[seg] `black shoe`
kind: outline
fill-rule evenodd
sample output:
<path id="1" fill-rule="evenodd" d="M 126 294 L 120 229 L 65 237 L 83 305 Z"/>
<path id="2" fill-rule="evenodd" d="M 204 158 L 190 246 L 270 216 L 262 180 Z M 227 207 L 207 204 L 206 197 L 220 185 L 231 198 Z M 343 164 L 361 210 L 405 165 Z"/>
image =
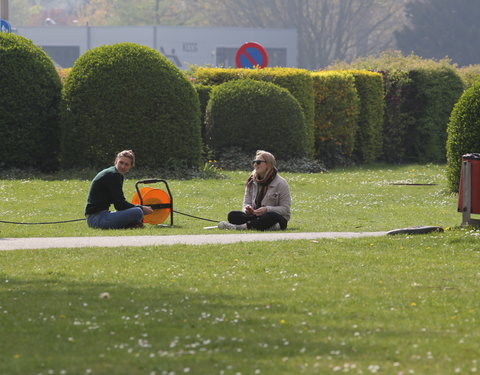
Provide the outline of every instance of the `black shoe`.
<path id="1" fill-rule="evenodd" d="M 136 222 L 138 223 L 131 224 L 131 225 L 126 228 L 130 229 L 133 229 L 144 228 L 144 223 L 142 222 Z"/>

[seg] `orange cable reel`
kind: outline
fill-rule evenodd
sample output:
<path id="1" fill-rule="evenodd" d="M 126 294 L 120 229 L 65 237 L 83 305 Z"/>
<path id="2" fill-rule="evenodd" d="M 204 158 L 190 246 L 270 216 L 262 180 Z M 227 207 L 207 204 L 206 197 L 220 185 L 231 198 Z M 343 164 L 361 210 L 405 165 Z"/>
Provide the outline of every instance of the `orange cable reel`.
<path id="1" fill-rule="evenodd" d="M 144 187 L 139 190 L 141 196 L 141 200 L 137 191 L 132 198 L 132 203 L 135 204 L 140 205 L 143 200 L 143 205 L 148 206 L 148 205 L 165 204 L 171 204 L 171 200 L 169 195 L 164 190 L 151 188 L 152 187 Z M 167 219 L 171 212 L 172 207 L 156 209 L 155 208 L 153 213 L 144 216 L 144 222 L 152 225 L 161 224 Z"/>

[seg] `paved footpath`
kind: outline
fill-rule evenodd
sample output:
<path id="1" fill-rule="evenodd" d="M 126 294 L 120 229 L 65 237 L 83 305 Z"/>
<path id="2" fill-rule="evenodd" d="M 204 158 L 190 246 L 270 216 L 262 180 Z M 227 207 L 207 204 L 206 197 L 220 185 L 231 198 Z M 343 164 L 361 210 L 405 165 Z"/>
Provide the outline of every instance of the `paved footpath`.
<path id="1" fill-rule="evenodd" d="M 242 242 L 292 240 L 309 239 L 307 240 L 324 239 L 347 238 L 374 237 L 383 236 L 388 232 L 308 232 L 298 233 L 270 232 L 268 233 L 243 233 L 199 235 L 176 235 L 154 236 L 115 236 L 93 237 L 57 237 L 35 238 L 0 238 L 0 250 L 36 249 L 55 248 L 105 247 L 138 246 L 156 246 L 180 244 L 198 245 L 211 244 L 224 244 Z"/>

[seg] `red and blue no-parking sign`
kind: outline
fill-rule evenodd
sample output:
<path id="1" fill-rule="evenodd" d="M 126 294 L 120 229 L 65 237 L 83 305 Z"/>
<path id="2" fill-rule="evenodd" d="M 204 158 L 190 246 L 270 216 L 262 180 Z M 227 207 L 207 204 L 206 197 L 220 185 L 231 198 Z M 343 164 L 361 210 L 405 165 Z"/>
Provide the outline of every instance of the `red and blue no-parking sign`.
<path id="1" fill-rule="evenodd" d="M 263 68 L 268 65 L 268 56 L 266 50 L 263 46 L 258 43 L 254 42 L 249 42 L 244 44 L 237 50 L 236 57 L 236 64 L 238 68 L 253 68 L 258 67 Z"/>
<path id="2" fill-rule="evenodd" d="M 0 32 L 6 33 L 10 33 L 11 31 L 11 27 L 10 23 L 6 20 L 4 19 L 0 19 Z"/>

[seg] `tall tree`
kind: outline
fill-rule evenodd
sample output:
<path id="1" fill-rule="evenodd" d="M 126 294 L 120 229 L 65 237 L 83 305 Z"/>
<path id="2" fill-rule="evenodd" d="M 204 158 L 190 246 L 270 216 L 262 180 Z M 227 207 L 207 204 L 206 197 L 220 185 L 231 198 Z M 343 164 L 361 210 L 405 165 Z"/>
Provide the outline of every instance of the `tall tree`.
<path id="1" fill-rule="evenodd" d="M 83 25 L 87 24 L 96 26 L 113 25 L 143 25 L 166 24 L 182 24 L 187 21 L 181 16 L 185 6 L 181 1 L 168 0 L 65 0 L 10 0 L 11 8 L 11 18 L 15 25 L 24 26 L 38 26 L 44 24 L 45 18 L 55 14 L 55 24 Z"/>
<path id="2" fill-rule="evenodd" d="M 82 5 L 77 8 L 77 19 L 78 25 L 82 26 L 87 24 L 93 26 L 104 25 L 109 24 L 112 11 L 113 4 L 111 0 L 86 0 Z"/>
<path id="3" fill-rule="evenodd" d="M 474 0 L 417 0 L 408 4 L 406 8 L 406 14 L 410 24 L 395 34 L 399 48 L 406 54 L 413 52 L 423 57 L 440 59 L 447 56 L 459 65 L 480 64 L 480 50 L 476 47 L 480 38 L 480 29 L 477 24 L 480 17 L 480 1 Z"/>
<path id="4" fill-rule="evenodd" d="M 36 26 L 45 25 L 45 20 L 50 19 L 51 24 L 62 24 L 60 25 L 72 24 L 75 18 L 76 8 L 85 0 L 65 0 L 61 1 L 49 0 L 9 0 L 9 7 L 10 19 L 15 26 Z"/>
<path id="5" fill-rule="evenodd" d="M 83 6 L 79 8 L 79 18 L 83 23 L 87 22 L 91 25 L 150 25 L 158 23 L 160 10 L 160 0 L 138 0 L 134 1 L 126 0 L 86 0 Z"/>
<path id="6" fill-rule="evenodd" d="M 9 14 L 10 22 L 15 26 L 33 26 L 32 16 L 40 12 L 41 10 L 41 6 L 35 4 L 28 0 L 9 0 Z"/>
<path id="7" fill-rule="evenodd" d="M 357 56 L 370 54 L 393 47 L 393 33 L 401 18 L 405 0 L 245 0 L 198 0 L 189 2 L 189 11 L 198 15 L 200 11 L 203 16 L 197 22 L 212 26 L 278 27 L 297 29 L 299 44 L 299 66 L 310 69 L 322 68 L 335 60 L 350 59 Z"/>

